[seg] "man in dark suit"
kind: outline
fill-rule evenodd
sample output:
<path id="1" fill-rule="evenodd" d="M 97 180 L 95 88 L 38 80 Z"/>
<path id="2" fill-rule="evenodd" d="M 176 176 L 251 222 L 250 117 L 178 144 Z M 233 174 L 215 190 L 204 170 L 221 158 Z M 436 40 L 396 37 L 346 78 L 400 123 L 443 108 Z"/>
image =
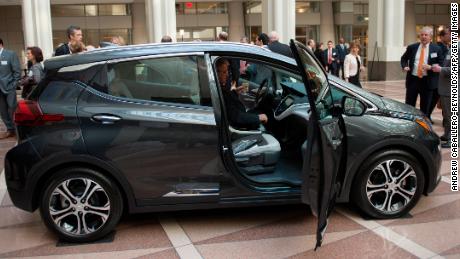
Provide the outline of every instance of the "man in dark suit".
<path id="1" fill-rule="evenodd" d="M 339 40 L 339 44 L 336 45 L 336 50 L 338 54 L 338 61 L 337 61 L 339 69 L 342 73 L 342 79 L 346 79 L 344 77 L 344 63 L 345 57 L 348 53 L 348 50 L 346 44 L 345 46 L 345 41 L 343 37 L 342 36 Z"/>
<path id="2" fill-rule="evenodd" d="M 405 103 L 415 107 L 418 95 L 420 95 L 420 110 L 426 114 L 424 115 L 430 116 L 430 109 L 434 91 L 437 91 L 439 75 L 431 70 L 433 64 L 443 64 L 441 49 L 435 44 L 431 43 L 433 32 L 430 27 L 423 27 L 420 33 L 420 42 L 409 45 L 401 58 L 401 66 L 406 73 L 407 71 L 406 82 L 406 98 Z"/>
<path id="3" fill-rule="evenodd" d="M 259 114 L 247 112 L 245 106 L 240 102 L 238 94 L 244 90 L 244 86 L 237 87 L 235 82 L 233 83 L 229 83 L 229 69 L 230 63 L 228 60 L 221 58 L 216 62 L 216 67 L 218 78 L 219 83 L 221 87 L 224 100 L 229 123 L 232 127 L 243 128 L 249 130 L 259 129 L 260 123 L 266 123 L 268 120 L 267 115 L 263 114 Z"/>
<path id="4" fill-rule="evenodd" d="M 451 93 L 451 64 L 450 49 L 446 55 L 443 64 L 439 65 L 433 65 L 432 70 L 435 72 L 440 74 L 438 84 L 438 94 L 440 95 L 443 120 L 444 134 L 440 137 L 443 142 L 441 146 L 445 148 L 450 148 L 451 146 Z"/>
<path id="5" fill-rule="evenodd" d="M 450 48 L 451 35 L 449 29 L 443 29 L 439 34 L 440 39 L 441 41 L 437 43 L 441 50 L 442 56 L 442 60 L 445 60 L 445 57 L 448 55 Z M 433 91 L 433 96 L 430 107 L 430 114 L 433 112 L 440 98 L 440 96 L 437 91 Z"/>
<path id="6" fill-rule="evenodd" d="M 70 54 L 72 53 L 70 47 L 71 44 L 75 42 L 82 42 L 82 33 L 81 28 L 77 26 L 73 25 L 69 26 L 66 32 L 67 32 L 67 36 L 70 42 L 61 44 L 56 50 L 55 52 L 55 56 L 65 55 Z"/>
<path id="7" fill-rule="evenodd" d="M 2 139 L 15 136 L 15 129 L 13 121 L 13 113 L 17 103 L 16 94 L 16 88 L 20 79 L 21 75 L 21 70 L 19 61 L 18 57 L 15 52 L 8 50 L 4 49 L 3 45 L 3 41 L 4 40 L 0 39 L 0 115 L 5 125 L 7 130 L 0 134 L 0 139 Z"/>
<path id="8" fill-rule="evenodd" d="M 271 51 L 285 56 L 293 58 L 293 56 L 289 46 L 285 44 L 280 43 L 279 40 L 279 36 L 277 32 L 276 31 L 272 31 L 269 35 L 269 42 L 270 40 L 268 47 Z"/>
<path id="9" fill-rule="evenodd" d="M 338 77 L 339 76 L 337 59 L 338 61 L 338 54 L 335 48 L 333 48 L 333 43 L 332 41 L 328 41 L 327 45 L 327 49 L 323 51 L 323 63 L 324 61 L 326 71 L 329 72 Z"/>

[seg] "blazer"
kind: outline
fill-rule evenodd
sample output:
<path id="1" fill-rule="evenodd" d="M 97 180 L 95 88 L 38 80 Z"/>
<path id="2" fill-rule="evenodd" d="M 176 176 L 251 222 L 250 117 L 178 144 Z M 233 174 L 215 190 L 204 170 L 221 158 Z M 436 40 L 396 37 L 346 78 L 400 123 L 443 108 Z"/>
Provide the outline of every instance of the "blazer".
<path id="1" fill-rule="evenodd" d="M 277 41 L 270 43 L 268 46 L 269 50 L 272 50 L 270 51 L 289 57 L 294 58 L 291 51 L 290 47 L 288 45 L 280 43 L 279 41 Z"/>
<path id="2" fill-rule="evenodd" d="M 341 44 L 337 44 L 335 49 L 337 50 L 339 60 L 343 63 L 343 61 L 344 61 L 347 54 L 348 54 L 348 50 L 346 45 L 344 44 L 343 43 L 344 47 L 343 50 L 340 45 Z"/>
<path id="3" fill-rule="evenodd" d="M 408 87 L 408 82 L 411 78 L 412 72 L 414 68 L 415 57 L 420 44 L 421 43 L 415 43 L 408 46 L 405 52 L 401 57 L 400 63 L 402 68 L 409 66 L 410 70 L 407 72 L 406 79 L 406 87 Z M 431 43 L 429 45 L 428 65 L 439 64 L 439 65 L 443 64 L 442 55 L 441 49 L 435 44 Z M 427 71 L 428 81 L 428 89 L 433 90 L 437 88 L 439 75 L 431 70 Z"/>
<path id="4" fill-rule="evenodd" d="M 350 78 L 348 77 L 353 76 L 357 75 L 358 71 L 358 64 L 356 60 L 356 57 L 351 54 L 349 54 L 345 56 L 344 65 L 344 77 L 346 78 Z M 359 54 L 357 57 L 359 60 L 362 68 L 363 65 L 360 57 Z"/>
<path id="5" fill-rule="evenodd" d="M 332 48 L 332 59 L 333 57 L 334 61 L 332 61 L 332 65 L 334 68 L 337 64 L 338 56 L 338 54 L 335 48 Z M 328 48 L 326 48 L 323 52 L 323 61 L 326 67 L 327 65 L 328 67 Z"/>
<path id="6" fill-rule="evenodd" d="M 229 90 L 225 89 L 223 92 L 224 100 L 229 122 L 230 125 L 235 128 L 253 130 L 259 128 L 260 124 L 259 116 L 253 113 L 247 112 L 245 107 L 239 99 L 238 94 L 234 91 Z"/>
<path id="7" fill-rule="evenodd" d="M 21 69 L 18 57 L 15 52 L 5 49 L 4 48 L 0 56 L 0 89 L 3 94 L 7 94 L 13 91 L 15 91 L 21 77 Z"/>
<path id="8" fill-rule="evenodd" d="M 68 43 L 64 43 L 60 45 L 55 51 L 55 56 L 59 56 L 64 55 L 71 54 L 70 50 L 69 45 Z"/>
<path id="9" fill-rule="evenodd" d="M 439 74 L 438 89 L 438 94 L 441 96 L 451 96 L 451 56 L 450 51 L 448 51 L 440 72 Z"/>

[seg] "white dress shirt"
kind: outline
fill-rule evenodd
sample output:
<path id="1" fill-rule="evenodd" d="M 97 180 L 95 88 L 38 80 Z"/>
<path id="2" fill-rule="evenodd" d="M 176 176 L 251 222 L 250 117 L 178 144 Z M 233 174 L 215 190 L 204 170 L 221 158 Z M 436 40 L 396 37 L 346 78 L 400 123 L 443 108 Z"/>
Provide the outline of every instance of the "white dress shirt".
<path id="1" fill-rule="evenodd" d="M 356 58 L 357 57 L 358 58 L 362 68 L 363 65 L 360 56 L 355 56 L 351 54 L 349 54 L 345 56 L 344 65 L 344 77 L 346 78 L 350 78 L 348 77 L 357 75 L 358 71 L 358 64 Z"/>
<path id="2" fill-rule="evenodd" d="M 418 76 L 417 72 L 422 48 L 422 45 L 424 44 L 420 43 L 415 57 L 413 70 L 412 71 L 412 75 L 417 77 Z M 428 64 L 429 48 L 429 42 L 426 46 L 424 56 L 424 64 Z M 427 71 L 423 69 L 423 76 L 425 76 L 427 75 Z"/>

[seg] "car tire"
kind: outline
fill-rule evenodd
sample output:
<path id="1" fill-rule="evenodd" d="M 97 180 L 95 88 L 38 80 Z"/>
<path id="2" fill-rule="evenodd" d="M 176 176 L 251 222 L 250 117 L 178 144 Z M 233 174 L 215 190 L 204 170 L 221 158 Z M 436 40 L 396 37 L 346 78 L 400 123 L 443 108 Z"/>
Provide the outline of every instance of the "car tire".
<path id="1" fill-rule="evenodd" d="M 86 168 L 66 168 L 56 173 L 44 186 L 40 203 L 40 212 L 46 226 L 58 235 L 61 240 L 80 243 L 85 242 L 90 242 L 101 238 L 109 233 L 114 229 L 120 218 L 123 212 L 123 200 L 119 189 L 114 182 L 102 174 L 94 170 Z"/>
<path id="2" fill-rule="evenodd" d="M 406 215 L 417 203 L 422 193 L 425 183 L 424 174 L 418 161 L 415 157 L 407 152 L 400 150 L 388 150 L 379 153 L 368 159 L 361 168 L 354 181 L 352 192 L 352 198 L 355 203 L 363 212 L 369 216 L 380 219 L 384 219 L 397 218 Z"/>

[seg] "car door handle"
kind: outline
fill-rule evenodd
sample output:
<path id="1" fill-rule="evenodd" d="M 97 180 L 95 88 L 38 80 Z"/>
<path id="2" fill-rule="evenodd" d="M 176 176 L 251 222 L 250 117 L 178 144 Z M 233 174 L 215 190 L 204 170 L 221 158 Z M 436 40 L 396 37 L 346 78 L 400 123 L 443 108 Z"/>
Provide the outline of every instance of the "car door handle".
<path id="1" fill-rule="evenodd" d="M 113 124 L 121 120 L 122 118 L 118 116 L 114 115 L 106 114 L 96 114 L 98 115 L 94 115 L 91 117 L 93 121 L 99 123 L 107 125 L 109 124 Z"/>

